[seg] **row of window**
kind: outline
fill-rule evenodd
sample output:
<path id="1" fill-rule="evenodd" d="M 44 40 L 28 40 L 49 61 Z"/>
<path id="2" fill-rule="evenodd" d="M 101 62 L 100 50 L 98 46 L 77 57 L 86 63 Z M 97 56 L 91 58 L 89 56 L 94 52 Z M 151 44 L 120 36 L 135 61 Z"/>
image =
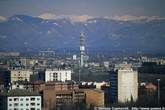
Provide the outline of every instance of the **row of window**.
<path id="1" fill-rule="evenodd" d="M 30 101 L 40 100 L 40 98 L 31 98 L 29 99 L 30 98 L 23 99 L 25 98 L 19 98 L 21 99 L 17 98 L 12 99 L 14 98 L 9 98 L 9 101 L 20 101 L 18 100 L 22 101 L 26 100 L 27 101 L 32 100 Z"/>
<path id="2" fill-rule="evenodd" d="M 60 75 L 60 76 L 64 73 L 50 73 L 49 76 L 53 76 L 51 75 L 56 76 Z M 65 74 L 66 78 L 68 75 L 67 71 Z"/>
<path id="3" fill-rule="evenodd" d="M 17 108 L 13 108 L 15 109 L 8 109 L 11 110 L 42 110 L 39 108 L 29 108 L 31 109 L 27 108 L 26 109 L 20 108 L 21 109 Z"/>
<path id="4" fill-rule="evenodd" d="M 37 103 L 30 103 L 31 106 L 35 106 L 35 105 L 39 106 L 41 104 L 39 103 L 35 104 Z M 15 103 L 13 104 L 9 104 L 9 106 L 13 106 L 11 105 L 15 106 L 19 106 L 19 103 Z M 21 102 L 20 106 L 24 106 L 23 102 L 22 104 Z M 26 103 L 26 106 L 29 106 L 29 103 Z"/>
<path id="5" fill-rule="evenodd" d="M 24 75 L 24 73 L 22 74 L 14 74 L 14 76 L 22 76 L 22 77 L 24 76 L 22 75 L 27 76 L 26 72 Z"/>

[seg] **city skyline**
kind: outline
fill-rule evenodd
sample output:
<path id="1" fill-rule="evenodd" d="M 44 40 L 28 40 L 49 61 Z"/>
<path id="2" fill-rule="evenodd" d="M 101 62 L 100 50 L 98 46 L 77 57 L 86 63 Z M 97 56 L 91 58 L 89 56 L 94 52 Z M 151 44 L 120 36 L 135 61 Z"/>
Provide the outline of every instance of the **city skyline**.
<path id="1" fill-rule="evenodd" d="M 125 109 L 123 110 L 136 109 L 164 109 L 165 105 L 165 29 L 165 0 L 0 0 L 0 110 L 87 110 L 100 110 L 105 109 L 110 110 Z"/>

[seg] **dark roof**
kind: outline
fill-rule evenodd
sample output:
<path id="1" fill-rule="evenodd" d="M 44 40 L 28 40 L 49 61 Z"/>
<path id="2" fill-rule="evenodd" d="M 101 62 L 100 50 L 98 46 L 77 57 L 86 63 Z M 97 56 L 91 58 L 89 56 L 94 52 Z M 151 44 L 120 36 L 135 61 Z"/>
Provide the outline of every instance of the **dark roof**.
<path id="1" fill-rule="evenodd" d="M 19 89 L 15 89 L 11 90 L 9 92 L 1 93 L 1 95 L 8 96 L 40 96 L 39 93 L 33 92 L 27 91 L 29 90 Z"/>

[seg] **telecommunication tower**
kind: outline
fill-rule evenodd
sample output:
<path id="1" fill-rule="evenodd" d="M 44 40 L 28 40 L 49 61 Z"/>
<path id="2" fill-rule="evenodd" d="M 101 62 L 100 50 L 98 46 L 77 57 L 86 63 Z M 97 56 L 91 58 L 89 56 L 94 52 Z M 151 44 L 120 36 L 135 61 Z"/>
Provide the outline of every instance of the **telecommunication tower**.
<path id="1" fill-rule="evenodd" d="M 83 32 L 81 32 L 80 35 L 80 67 L 83 67 L 84 66 L 84 62 L 85 48 L 85 37 Z"/>

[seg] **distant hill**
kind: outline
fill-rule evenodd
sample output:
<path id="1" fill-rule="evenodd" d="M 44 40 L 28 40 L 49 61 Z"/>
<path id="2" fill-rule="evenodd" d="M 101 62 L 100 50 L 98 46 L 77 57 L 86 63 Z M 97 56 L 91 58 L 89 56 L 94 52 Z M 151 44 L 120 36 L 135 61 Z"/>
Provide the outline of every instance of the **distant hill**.
<path id="1" fill-rule="evenodd" d="M 53 50 L 60 49 L 72 49 L 79 50 L 79 35 L 82 30 L 85 34 L 86 40 L 86 46 L 90 52 L 90 50 L 97 50 L 101 52 L 108 51 L 119 51 L 127 53 L 127 52 L 132 53 L 136 52 L 151 53 L 165 53 L 165 20 L 152 20 L 148 21 L 148 20 L 125 21 L 111 20 L 113 19 L 97 18 L 89 19 L 85 22 L 73 22 L 68 19 L 47 20 L 35 17 L 28 16 L 22 15 L 16 15 L 9 18 L 5 21 L 0 23 L 0 51 L 34 51 L 43 50 L 49 48 Z"/>

